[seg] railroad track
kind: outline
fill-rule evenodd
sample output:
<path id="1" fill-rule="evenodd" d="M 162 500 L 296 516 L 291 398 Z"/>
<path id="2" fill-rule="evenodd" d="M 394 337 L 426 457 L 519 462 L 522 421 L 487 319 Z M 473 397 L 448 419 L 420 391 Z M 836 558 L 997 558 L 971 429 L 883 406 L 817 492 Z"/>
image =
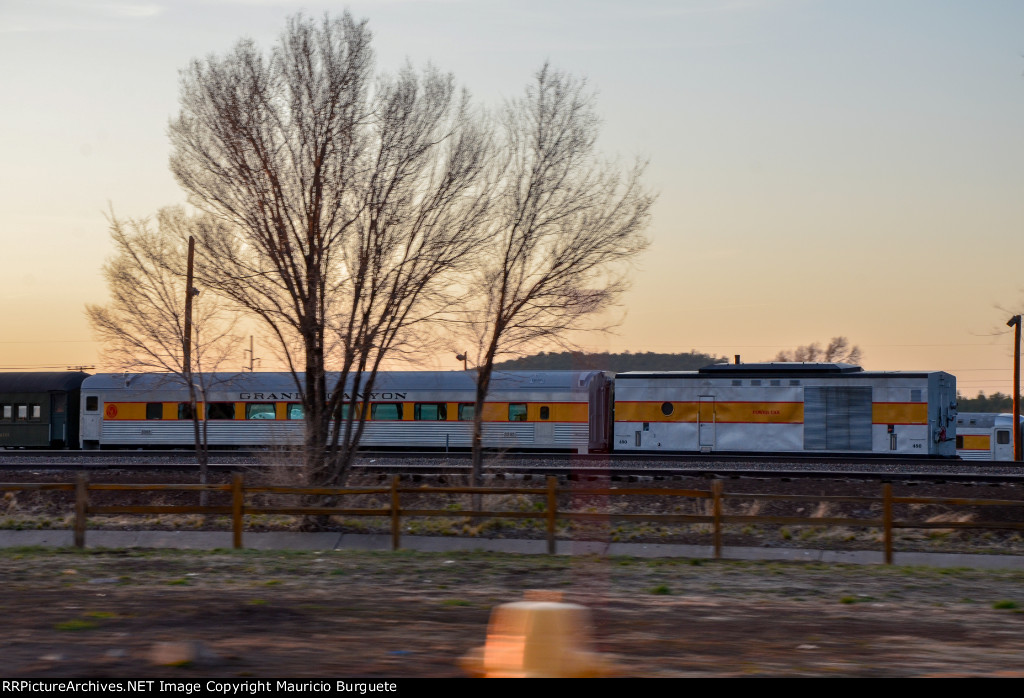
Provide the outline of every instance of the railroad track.
<path id="1" fill-rule="evenodd" d="M 855 456 L 768 456 L 708 454 L 573 454 L 503 453 L 489 454 L 485 467 L 487 474 L 529 478 L 555 475 L 571 480 L 611 480 L 639 481 L 702 477 L 706 478 L 835 479 L 908 481 L 995 484 L 1024 483 L 1024 465 L 937 459 L 895 459 Z M 198 468 L 191 452 L 184 450 L 164 451 L 43 451 L 0 450 L 0 471 L 39 470 L 93 470 L 100 469 L 144 471 L 194 470 Z M 441 475 L 468 475 L 471 470 L 469 453 L 402 453 L 364 451 L 353 467 L 358 471 L 383 475 L 403 474 L 414 478 Z M 282 460 L 300 462 L 298 452 L 234 451 L 210 452 L 210 469 L 217 470 L 257 469 L 271 467 Z"/>

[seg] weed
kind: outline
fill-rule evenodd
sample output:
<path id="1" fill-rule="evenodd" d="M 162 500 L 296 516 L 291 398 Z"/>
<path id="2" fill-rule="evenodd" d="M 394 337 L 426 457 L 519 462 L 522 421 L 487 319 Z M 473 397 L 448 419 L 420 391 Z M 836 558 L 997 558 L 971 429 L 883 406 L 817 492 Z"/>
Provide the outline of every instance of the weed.
<path id="1" fill-rule="evenodd" d="M 650 593 L 656 595 L 671 595 L 672 593 L 671 589 L 665 584 L 662 584 L 657 586 L 650 589 Z"/>
<path id="2" fill-rule="evenodd" d="M 442 605 L 451 607 L 464 606 L 472 606 L 471 602 L 461 599 L 447 599 L 442 601 Z"/>
<path id="3" fill-rule="evenodd" d="M 187 585 L 189 584 L 188 580 L 183 578 L 178 578 L 180 579 L 176 579 L 168 581 L 167 584 L 172 585 Z"/>
<path id="4" fill-rule="evenodd" d="M 75 619 L 55 624 L 55 629 L 62 631 L 79 631 L 95 629 L 99 626 L 96 622 L 82 619 Z"/>
<path id="5" fill-rule="evenodd" d="M 1001 610 L 1006 609 L 1016 609 L 1020 607 L 1019 603 L 1015 601 L 1009 600 L 1000 600 L 993 603 L 992 606 L 993 609 Z"/>

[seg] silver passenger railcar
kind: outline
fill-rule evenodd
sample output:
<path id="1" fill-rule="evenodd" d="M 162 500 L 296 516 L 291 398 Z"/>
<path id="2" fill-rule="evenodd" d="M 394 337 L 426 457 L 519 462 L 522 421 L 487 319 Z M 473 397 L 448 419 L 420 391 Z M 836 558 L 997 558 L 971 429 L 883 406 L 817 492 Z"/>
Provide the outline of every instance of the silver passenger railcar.
<path id="1" fill-rule="evenodd" d="M 576 451 L 607 450 L 610 433 L 610 382 L 607 374 L 597 371 L 496 371 L 484 410 L 483 438 L 485 447 Z M 370 447 L 465 449 L 471 447 L 475 388 L 474 374 L 462 371 L 379 372 L 372 392 L 356 397 L 368 410 L 368 420 L 360 445 Z M 173 374 L 97 374 L 82 382 L 82 448 L 186 447 L 195 441 L 186 385 Z M 198 416 L 207 421 L 210 447 L 284 446 L 301 444 L 304 428 L 301 395 L 289 373 L 241 373 L 237 374 L 204 374 L 201 379 L 206 388 L 206 400 Z"/>
<path id="2" fill-rule="evenodd" d="M 1014 415 L 1006 413 L 963 413 L 957 414 L 956 439 L 956 453 L 962 460 L 1009 461 L 1014 460 L 1014 445 L 1012 429 Z M 1018 434 L 1024 437 L 1024 416 L 1021 416 Z"/>

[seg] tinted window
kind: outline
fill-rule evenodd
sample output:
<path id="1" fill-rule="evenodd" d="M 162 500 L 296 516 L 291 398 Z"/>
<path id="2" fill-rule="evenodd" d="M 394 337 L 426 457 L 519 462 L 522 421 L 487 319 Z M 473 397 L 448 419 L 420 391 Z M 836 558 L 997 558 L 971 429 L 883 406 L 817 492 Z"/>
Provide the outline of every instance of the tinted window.
<path id="1" fill-rule="evenodd" d="M 98 408 L 98 396 L 87 396 L 86 401 L 86 411 L 96 411 Z"/>
<path id="2" fill-rule="evenodd" d="M 447 420 L 447 415 L 446 404 L 428 404 L 416 403 L 414 407 L 414 419 L 430 421 Z"/>
<path id="3" fill-rule="evenodd" d="M 146 420 L 157 420 L 162 419 L 163 413 L 163 403 L 147 403 L 146 408 Z"/>
<path id="4" fill-rule="evenodd" d="M 664 402 L 661 406 L 661 411 L 663 415 L 667 416 L 672 414 L 674 410 L 674 405 L 670 402 Z"/>
<path id="5" fill-rule="evenodd" d="M 508 411 L 508 421 L 513 422 L 526 421 L 526 404 L 522 403 L 510 403 Z"/>
<path id="6" fill-rule="evenodd" d="M 374 403 L 371 407 L 371 418 L 374 420 L 398 420 L 402 419 L 402 405 L 399 403 Z"/>
<path id="7" fill-rule="evenodd" d="M 304 406 L 301 404 L 287 404 L 287 419 L 292 420 L 300 420 L 304 419 Z"/>
<path id="8" fill-rule="evenodd" d="M 541 420 L 548 420 L 550 415 L 550 410 L 549 406 L 540 406 L 539 416 Z"/>
<path id="9" fill-rule="evenodd" d="M 235 414 L 234 403 L 219 403 L 207 403 L 208 417 L 211 420 L 215 420 L 234 419 Z"/>
<path id="10" fill-rule="evenodd" d="M 459 404 L 458 409 L 458 419 L 461 421 L 472 421 L 474 418 L 475 408 L 475 404 Z"/>
<path id="11" fill-rule="evenodd" d="M 956 448 L 958 449 L 962 449 L 963 447 L 963 436 L 961 435 L 957 435 L 956 438 Z"/>
<path id="12" fill-rule="evenodd" d="M 246 405 L 246 419 L 251 420 L 272 420 L 276 418 L 275 405 L 272 403 L 250 403 Z"/>
<path id="13" fill-rule="evenodd" d="M 997 443 L 1005 445 L 1010 443 L 1010 434 L 1008 430 L 997 430 L 996 434 L 997 436 Z"/>
<path id="14" fill-rule="evenodd" d="M 193 419 L 193 411 L 190 403 L 179 403 L 178 408 L 178 419 Z"/>

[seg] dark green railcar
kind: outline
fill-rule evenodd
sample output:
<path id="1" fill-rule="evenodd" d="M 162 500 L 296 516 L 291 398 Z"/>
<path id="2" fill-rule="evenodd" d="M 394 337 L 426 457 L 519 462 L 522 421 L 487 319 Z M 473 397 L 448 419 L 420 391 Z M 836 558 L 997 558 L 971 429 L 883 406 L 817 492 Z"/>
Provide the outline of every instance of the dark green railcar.
<path id="1" fill-rule="evenodd" d="M 31 373 L 0 373 L 0 448 L 77 448 L 79 443 L 80 390 L 82 382 L 89 374 L 78 372 L 35 372 Z"/>

